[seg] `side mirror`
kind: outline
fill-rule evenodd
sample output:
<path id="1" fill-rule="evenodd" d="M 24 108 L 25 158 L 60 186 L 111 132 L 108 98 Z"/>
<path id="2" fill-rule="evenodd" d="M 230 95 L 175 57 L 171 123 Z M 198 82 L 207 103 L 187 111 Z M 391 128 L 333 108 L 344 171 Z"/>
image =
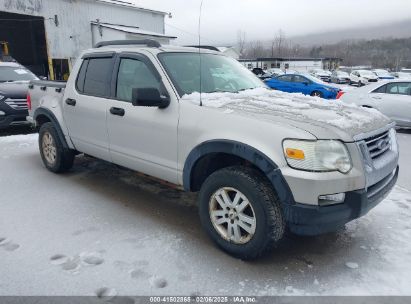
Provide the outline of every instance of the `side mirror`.
<path id="1" fill-rule="evenodd" d="M 170 98 L 167 96 L 161 96 L 160 91 L 156 88 L 134 88 L 132 91 L 132 104 L 135 106 L 151 107 L 166 108 L 169 106 L 170 102 Z"/>
<path id="2" fill-rule="evenodd" d="M 48 77 L 43 76 L 39 76 L 37 77 L 41 80 L 48 80 Z"/>
<path id="3" fill-rule="evenodd" d="M 308 86 L 309 84 L 310 86 L 310 82 L 306 81 L 308 82 L 304 82 L 304 85 Z"/>

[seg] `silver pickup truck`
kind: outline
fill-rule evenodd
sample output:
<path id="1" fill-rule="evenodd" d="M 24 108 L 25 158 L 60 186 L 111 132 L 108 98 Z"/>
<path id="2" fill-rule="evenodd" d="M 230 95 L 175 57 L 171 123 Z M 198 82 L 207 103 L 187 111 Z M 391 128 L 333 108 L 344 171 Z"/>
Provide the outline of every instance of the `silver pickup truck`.
<path id="1" fill-rule="evenodd" d="M 234 256 L 246 259 L 256 258 L 265 253 L 283 238 L 286 229 L 298 234 L 313 235 L 337 230 L 353 219 L 359 218 L 384 199 L 396 182 L 398 174 L 398 149 L 394 124 L 378 111 L 312 97 L 269 90 L 260 80 L 236 61 L 217 52 L 192 48 L 163 46 L 153 41 L 116 41 L 100 43 L 95 48 L 84 51 L 76 63 L 67 84 L 43 81 L 32 81 L 28 98 L 30 119 L 39 128 L 39 148 L 45 167 L 55 173 L 65 172 L 72 167 L 75 155 L 82 153 L 162 179 L 191 192 L 199 192 L 199 213 L 202 224 L 209 235 L 222 249 Z"/>

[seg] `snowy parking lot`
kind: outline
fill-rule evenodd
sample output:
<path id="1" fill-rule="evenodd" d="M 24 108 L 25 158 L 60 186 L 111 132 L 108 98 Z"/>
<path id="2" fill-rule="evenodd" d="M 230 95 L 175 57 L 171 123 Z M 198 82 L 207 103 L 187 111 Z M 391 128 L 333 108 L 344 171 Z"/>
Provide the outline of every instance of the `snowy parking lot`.
<path id="1" fill-rule="evenodd" d="M 347 225 L 345 229 L 338 232 L 316 237 L 289 237 L 269 256 L 253 262 L 246 262 L 232 258 L 214 246 L 201 227 L 195 204 L 195 195 L 183 193 L 131 171 L 83 156 L 77 158 L 73 169 L 69 174 L 55 175 L 43 168 L 37 145 L 37 134 L 17 135 L 0 137 L 0 185 L 1 189 L 0 208 L 0 258 L 1 262 L 0 295 L 120 295 L 124 296 L 147 295 L 411 295 L 411 175 L 410 170 L 411 132 L 402 132 L 399 136 L 401 154 L 399 183 L 389 197 L 367 215 Z"/>

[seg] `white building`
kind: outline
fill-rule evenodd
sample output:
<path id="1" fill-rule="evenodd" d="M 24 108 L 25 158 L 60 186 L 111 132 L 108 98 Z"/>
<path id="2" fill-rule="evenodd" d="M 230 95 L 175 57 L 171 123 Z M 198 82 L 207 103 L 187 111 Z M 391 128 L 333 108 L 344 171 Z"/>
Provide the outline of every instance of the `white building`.
<path id="1" fill-rule="evenodd" d="M 150 38 L 168 44 L 173 37 L 165 35 L 165 18 L 169 13 L 142 8 L 121 0 L 0 0 L 0 41 L 6 41 L 11 54 L 17 61 L 31 69 L 37 74 L 54 76 L 60 79 L 69 72 L 74 61 L 82 50 L 92 47 L 96 42 L 109 40 Z"/>
<path id="2" fill-rule="evenodd" d="M 241 59 L 239 60 L 243 65 L 249 69 L 258 68 L 265 70 L 272 68 L 279 68 L 283 70 L 289 69 L 294 70 L 301 72 L 306 72 L 315 69 L 320 69 L 333 70 L 338 68 L 342 60 L 338 58 L 259 58 L 255 59 Z"/>

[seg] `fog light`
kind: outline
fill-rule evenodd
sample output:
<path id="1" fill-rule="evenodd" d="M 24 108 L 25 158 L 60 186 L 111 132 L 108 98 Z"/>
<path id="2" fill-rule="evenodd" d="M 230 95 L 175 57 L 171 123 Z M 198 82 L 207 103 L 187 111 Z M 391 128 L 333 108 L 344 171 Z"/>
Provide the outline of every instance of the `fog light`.
<path id="1" fill-rule="evenodd" d="M 345 198 L 345 193 L 340 193 L 336 194 L 328 195 L 323 195 L 319 196 L 319 205 L 322 206 L 338 204 L 344 202 Z"/>
<path id="2" fill-rule="evenodd" d="M 4 116 L 5 114 L 5 112 L 1 111 L 0 112 L 0 116 Z"/>

